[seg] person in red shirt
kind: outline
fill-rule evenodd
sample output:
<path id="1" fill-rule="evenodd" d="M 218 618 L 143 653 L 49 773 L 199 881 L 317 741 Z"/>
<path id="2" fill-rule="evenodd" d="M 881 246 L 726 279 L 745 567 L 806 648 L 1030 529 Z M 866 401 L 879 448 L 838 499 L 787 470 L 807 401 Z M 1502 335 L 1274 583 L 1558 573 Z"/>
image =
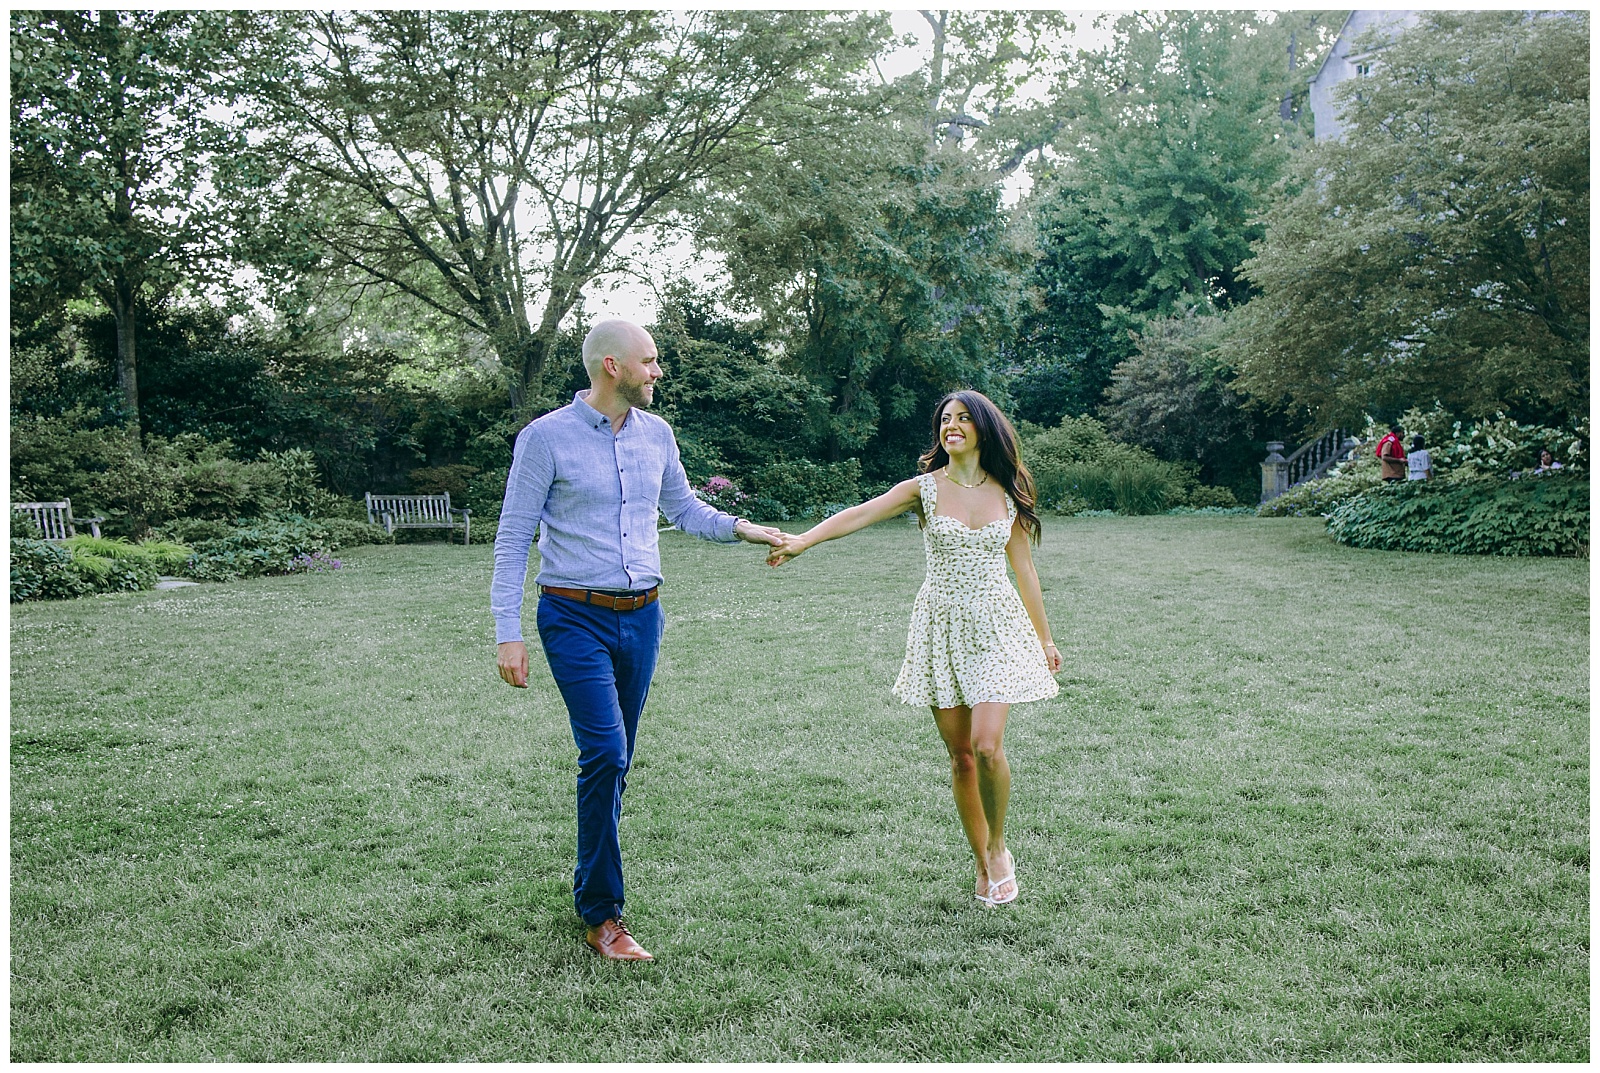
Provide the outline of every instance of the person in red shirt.
<path id="1" fill-rule="evenodd" d="M 1406 477 L 1406 453 L 1402 440 L 1403 429 L 1397 424 L 1392 424 L 1388 433 L 1378 443 L 1376 453 L 1381 465 L 1381 478 L 1385 481 L 1404 481 Z"/>

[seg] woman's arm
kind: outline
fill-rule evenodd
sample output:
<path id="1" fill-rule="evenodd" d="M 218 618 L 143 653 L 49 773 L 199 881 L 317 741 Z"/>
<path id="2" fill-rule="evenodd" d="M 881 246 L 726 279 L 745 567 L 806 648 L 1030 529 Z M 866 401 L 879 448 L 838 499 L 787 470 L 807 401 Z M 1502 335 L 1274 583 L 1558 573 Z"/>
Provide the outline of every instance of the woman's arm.
<path id="1" fill-rule="evenodd" d="M 1058 672 L 1062 665 L 1061 657 L 1053 641 L 1042 601 L 1042 594 L 1027 534 L 1019 522 L 1013 525 L 1012 533 L 1007 545 L 1007 556 L 1016 575 L 1019 592 L 1036 634 L 1044 648 L 1049 668 L 1052 673 Z"/>
<path id="2" fill-rule="evenodd" d="M 917 478 L 912 478 L 898 484 L 880 496 L 835 514 L 802 534 L 790 536 L 770 553 L 767 561 L 770 566 L 778 566 L 796 557 L 812 546 L 825 541 L 839 538 L 912 509 L 920 510 L 920 496 Z"/>

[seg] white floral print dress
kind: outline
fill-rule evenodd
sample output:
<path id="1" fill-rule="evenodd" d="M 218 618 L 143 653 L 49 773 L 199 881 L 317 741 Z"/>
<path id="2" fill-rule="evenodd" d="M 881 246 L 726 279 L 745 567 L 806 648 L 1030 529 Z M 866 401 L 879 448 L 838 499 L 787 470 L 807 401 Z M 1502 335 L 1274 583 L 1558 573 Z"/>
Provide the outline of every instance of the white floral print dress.
<path id="1" fill-rule="evenodd" d="M 925 524 L 923 532 L 928 572 L 913 607 L 904 662 L 892 692 L 906 704 L 944 708 L 988 702 L 1017 703 L 1054 697 L 1059 690 L 1023 602 L 1007 574 L 1006 548 L 1017 511 L 1011 497 L 1005 494 L 1006 517 L 975 530 L 959 520 L 936 514 L 937 488 L 933 473 L 918 477 Z"/>

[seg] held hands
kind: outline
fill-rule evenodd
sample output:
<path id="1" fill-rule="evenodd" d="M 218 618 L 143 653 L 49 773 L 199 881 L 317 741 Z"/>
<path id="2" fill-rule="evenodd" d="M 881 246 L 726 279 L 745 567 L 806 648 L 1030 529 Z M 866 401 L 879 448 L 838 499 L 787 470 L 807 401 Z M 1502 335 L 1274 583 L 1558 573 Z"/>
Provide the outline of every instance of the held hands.
<path id="1" fill-rule="evenodd" d="M 785 534 L 783 541 L 775 545 L 773 550 L 768 554 L 767 565 L 774 567 L 780 566 L 803 553 L 808 546 L 803 537 L 794 535 Z"/>
<path id="2" fill-rule="evenodd" d="M 1053 643 L 1044 645 L 1045 654 L 1050 672 L 1054 674 L 1059 672 L 1063 665 L 1062 657 L 1055 645 Z"/>
<path id="3" fill-rule="evenodd" d="M 734 528 L 734 534 L 743 541 L 777 547 L 789 536 L 778 529 L 757 525 L 745 519 L 740 519 Z"/>

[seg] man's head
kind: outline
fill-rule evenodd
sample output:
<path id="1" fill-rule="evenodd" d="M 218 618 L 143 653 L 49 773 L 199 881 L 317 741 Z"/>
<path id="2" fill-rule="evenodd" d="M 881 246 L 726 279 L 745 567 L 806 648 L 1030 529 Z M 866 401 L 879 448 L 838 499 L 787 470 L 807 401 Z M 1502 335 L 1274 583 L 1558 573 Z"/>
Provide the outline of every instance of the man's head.
<path id="1" fill-rule="evenodd" d="M 656 346 L 648 332 L 631 322 L 620 319 L 608 319 L 595 324 L 585 338 L 582 350 L 583 362 L 593 388 L 612 391 L 631 406 L 648 407 L 653 399 L 653 385 L 662 374 Z"/>

